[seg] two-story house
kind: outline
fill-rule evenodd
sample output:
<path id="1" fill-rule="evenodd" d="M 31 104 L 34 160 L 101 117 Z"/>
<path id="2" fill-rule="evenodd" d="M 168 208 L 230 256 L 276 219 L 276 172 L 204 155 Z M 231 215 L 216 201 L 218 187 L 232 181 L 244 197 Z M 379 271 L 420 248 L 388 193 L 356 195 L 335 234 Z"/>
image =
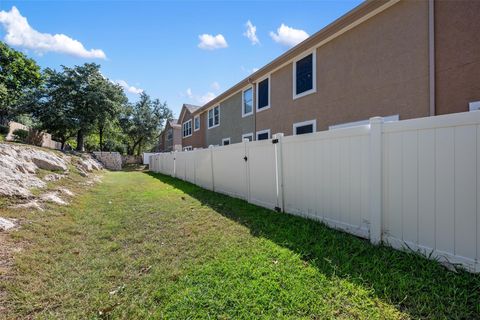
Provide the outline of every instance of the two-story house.
<path id="1" fill-rule="evenodd" d="M 205 145 L 205 132 L 206 122 L 205 118 L 206 116 L 205 112 L 201 113 L 200 111 L 201 107 L 189 104 L 183 104 L 180 114 L 179 119 L 179 124 L 181 124 L 181 128 L 182 144 L 183 150 L 192 150 L 196 148 L 203 148 Z"/>
<path id="2" fill-rule="evenodd" d="M 474 0 L 456 1 L 434 0 L 371 0 L 364 2 L 349 12 L 238 83 L 194 112 L 201 118 L 200 125 L 206 125 L 203 147 L 239 142 L 244 138 L 256 140 L 271 138 L 272 134 L 281 132 L 287 135 L 308 133 L 364 123 L 372 116 L 382 116 L 389 120 L 406 119 L 466 111 L 480 108 L 480 2 Z"/>
<path id="3" fill-rule="evenodd" d="M 181 127 L 178 123 L 178 119 L 172 119 L 168 120 L 163 131 L 161 133 L 159 137 L 158 152 L 164 152 L 177 151 L 182 150 Z"/>

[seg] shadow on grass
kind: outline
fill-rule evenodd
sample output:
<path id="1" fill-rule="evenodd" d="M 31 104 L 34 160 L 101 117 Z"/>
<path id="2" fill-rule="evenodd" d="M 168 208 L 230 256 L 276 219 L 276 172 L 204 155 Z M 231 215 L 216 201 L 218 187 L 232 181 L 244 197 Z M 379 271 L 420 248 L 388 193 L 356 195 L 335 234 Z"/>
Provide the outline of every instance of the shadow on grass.
<path id="1" fill-rule="evenodd" d="M 322 223 L 291 215 L 277 212 L 256 206 L 240 200 L 206 190 L 187 182 L 164 175 L 147 172 L 146 173 L 190 195 L 213 209 L 220 214 L 249 228 L 251 234 L 257 237 L 263 237 L 272 241 L 301 255 L 302 259 L 308 262 L 327 276 L 344 278 L 355 283 L 374 290 L 374 294 L 381 299 L 416 318 L 480 319 L 480 276 L 461 271 L 457 273 L 446 270 L 435 261 L 429 260 L 417 254 L 398 251 L 388 247 L 371 245 L 369 241 L 329 228 Z"/>

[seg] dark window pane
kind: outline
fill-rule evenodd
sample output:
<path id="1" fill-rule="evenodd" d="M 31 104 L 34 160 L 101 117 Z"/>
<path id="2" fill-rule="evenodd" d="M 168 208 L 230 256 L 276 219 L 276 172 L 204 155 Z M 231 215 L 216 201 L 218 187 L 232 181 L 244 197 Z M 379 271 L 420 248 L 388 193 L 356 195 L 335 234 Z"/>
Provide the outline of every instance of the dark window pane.
<path id="1" fill-rule="evenodd" d="M 223 143 L 224 147 L 225 145 L 229 145 L 230 143 L 230 141 L 228 140 L 227 140 L 223 141 Z"/>
<path id="2" fill-rule="evenodd" d="M 311 54 L 306 57 L 296 62 L 296 94 L 300 94 L 313 88 L 313 55 Z"/>
<path id="3" fill-rule="evenodd" d="M 313 124 L 309 124 L 307 125 L 296 127 L 296 133 L 297 135 L 311 133 L 313 132 Z"/>
<path id="4" fill-rule="evenodd" d="M 269 105 L 269 98 L 268 94 L 269 88 L 269 79 L 267 78 L 259 83 L 258 86 L 258 109 L 260 109 Z"/>
<path id="5" fill-rule="evenodd" d="M 257 140 L 265 140 L 269 139 L 269 135 L 267 131 L 266 133 L 264 133 L 258 134 Z"/>

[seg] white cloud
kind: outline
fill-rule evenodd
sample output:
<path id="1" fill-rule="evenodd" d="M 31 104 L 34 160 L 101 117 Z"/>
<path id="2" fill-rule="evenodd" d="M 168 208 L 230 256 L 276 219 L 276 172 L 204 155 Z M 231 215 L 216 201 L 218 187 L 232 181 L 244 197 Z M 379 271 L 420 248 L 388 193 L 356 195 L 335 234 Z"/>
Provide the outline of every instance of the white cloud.
<path id="1" fill-rule="evenodd" d="M 277 29 L 277 33 L 271 31 L 270 34 L 271 38 L 276 42 L 290 47 L 294 46 L 310 36 L 304 30 L 292 28 L 282 23 L 280 27 Z"/>
<path id="2" fill-rule="evenodd" d="M 99 49 L 93 49 L 87 50 L 82 43 L 63 34 L 55 34 L 41 33 L 32 28 L 29 24 L 26 18 L 21 15 L 17 8 L 13 6 L 10 11 L 0 11 L 0 22 L 4 27 L 7 33 L 4 39 L 7 44 L 33 50 L 39 53 L 52 52 L 63 53 L 79 57 L 88 58 L 95 58 L 106 59 L 105 53 Z"/>
<path id="3" fill-rule="evenodd" d="M 145 90 L 136 87 L 134 86 L 130 86 L 126 81 L 122 80 L 117 80 L 112 82 L 119 84 L 122 88 L 123 87 L 126 92 L 134 94 L 139 94 L 143 92 Z"/>
<path id="4" fill-rule="evenodd" d="M 211 84 L 211 88 L 216 91 L 220 90 L 220 84 L 216 81 L 215 81 Z"/>
<path id="5" fill-rule="evenodd" d="M 203 35 L 199 35 L 200 42 L 198 45 L 199 48 L 207 50 L 213 50 L 223 48 L 227 48 L 228 46 L 227 42 L 222 34 L 219 34 L 215 36 L 207 34 L 201 34 Z"/>
<path id="6" fill-rule="evenodd" d="M 196 103 L 202 105 L 203 105 L 214 99 L 217 96 L 212 92 L 208 92 L 202 95 L 194 95 L 190 87 L 186 90 L 186 94 L 188 98 L 192 100 Z"/>
<path id="7" fill-rule="evenodd" d="M 247 37 L 251 42 L 252 45 L 255 45 L 260 43 L 260 42 L 256 34 L 256 26 L 253 25 L 249 19 L 246 24 L 246 28 L 247 28 L 244 34 L 243 35 Z"/>

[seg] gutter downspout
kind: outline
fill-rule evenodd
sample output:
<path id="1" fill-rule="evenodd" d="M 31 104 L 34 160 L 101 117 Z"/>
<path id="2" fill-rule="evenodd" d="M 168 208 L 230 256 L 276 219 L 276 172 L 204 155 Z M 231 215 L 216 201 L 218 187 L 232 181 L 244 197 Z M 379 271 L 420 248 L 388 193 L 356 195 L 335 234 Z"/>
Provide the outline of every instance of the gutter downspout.
<path id="1" fill-rule="evenodd" d="M 428 11 L 428 22 L 429 24 L 428 29 L 429 37 L 428 35 L 429 41 L 429 115 L 434 116 L 436 112 L 435 107 L 435 39 L 434 16 L 434 0 L 429 0 L 428 5 L 429 6 Z"/>

